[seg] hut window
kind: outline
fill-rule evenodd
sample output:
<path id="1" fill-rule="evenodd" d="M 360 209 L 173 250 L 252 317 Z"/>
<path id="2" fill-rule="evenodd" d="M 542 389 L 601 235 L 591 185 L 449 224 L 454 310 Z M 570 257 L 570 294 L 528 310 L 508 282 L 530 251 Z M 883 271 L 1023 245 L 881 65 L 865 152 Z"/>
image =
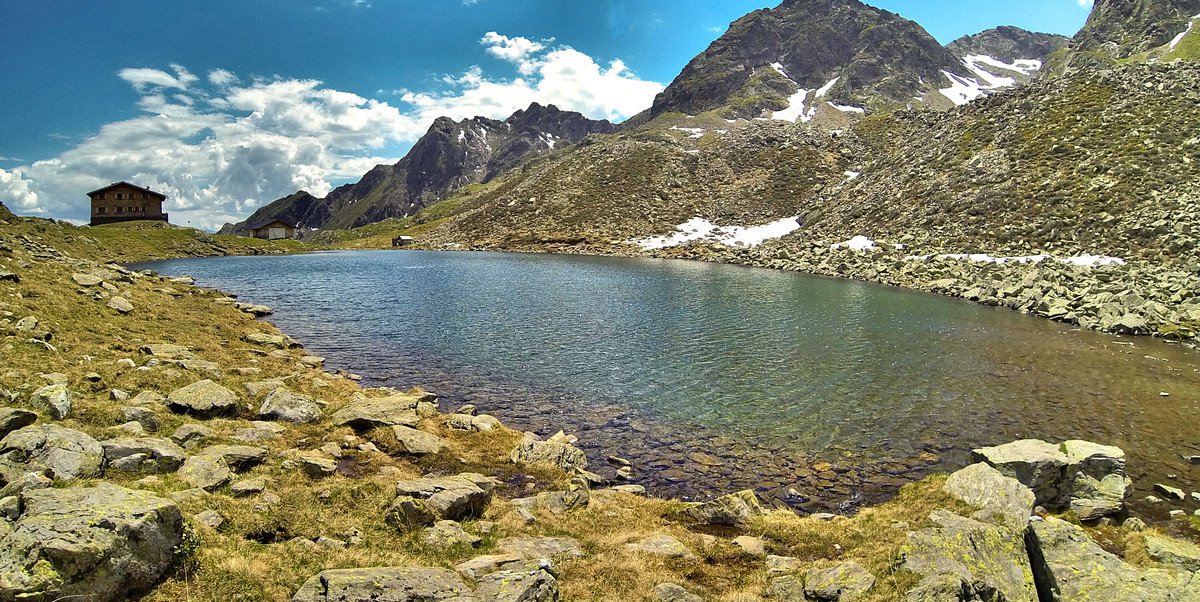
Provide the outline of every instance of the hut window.
<path id="1" fill-rule="evenodd" d="M 116 206 L 117 213 L 123 213 L 123 207 L 118 206 L 117 208 Z"/>

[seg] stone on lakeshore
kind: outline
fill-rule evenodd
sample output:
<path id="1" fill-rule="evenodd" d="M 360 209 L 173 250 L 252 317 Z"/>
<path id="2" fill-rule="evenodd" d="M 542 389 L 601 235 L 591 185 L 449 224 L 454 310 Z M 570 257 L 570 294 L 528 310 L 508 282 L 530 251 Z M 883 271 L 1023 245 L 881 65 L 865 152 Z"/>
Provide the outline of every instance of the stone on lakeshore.
<path id="1" fill-rule="evenodd" d="M 417 399 L 402 395 L 393 395 L 388 397 L 378 398 L 358 397 L 332 415 L 332 423 L 337 426 L 349 426 L 360 432 L 383 426 L 404 426 L 416 428 L 420 420 L 416 412 Z"/>
<path id="2" fill-rule="evenodd" d="M 671 536 L 664 534 L 651 536 L 637 542 L 626 544 L 625 548 L 627 551 L 671 558 L 690 558 L 694 556 L 681 541 Z"/>
<path id="3" fill-rule="evenodd" d="M 500 602 L 558 602 L 560 598 L 556 579 L 546 568 L 537 563 L 528 563 L 523 566 L 510 568 L 486 575 L 478 580 L 475 596 L 477 600 Z"/>
<path id="4" fill-rule="evenodd" d="M 684 515 L 697 523 L 711 525 L 740 526 L 750 518 L 765 514 L 756 494 L 750 490 L 744 490 L 735 493 L 722 496 L 712 501 L 692 506 L 684 510 Z"/>
<path id="5" fill-rule="evenodd" d="M 0 407 L 0 440 L 12 432 L 35 423 L 37 419 L 37 415 L 33 412 L 19 409 Z"/>
<path id="6" fill-rule="evenodd" d="M 208 491 L 216 489 L 228 483 L 232 477 L 232 472 L 227 464 L 220 456 L 210 455 L 197 455 L 189 458 L 182 465 L 178 472 L 179 478 L 192 487 Z"/>
<path id="7" fill-rule="evenodd" d="M 253 304 L 241 302 L 233 302 L 234 307 L 245 313 L 251 314 L 256 317 L 264 317 L 274 313 L 273 309 L 268 306 L 259 304 Z"/>
<path id="8" fill-rule="evenodd" d="M 268 456 L 268 450 L 263 447 L 238 445 L 215 445 L 202 449 L 198 455 L 202 455 L 221 458 L 234 472 L 243 472 L 263 462 Z"/>
<path id="9" fill-rule="evenodd" d="M 497 551 L 518 556 L 526 560 L 538 560 L 543 559 L 550 560 L 580 558 L 584 556 L 583 550 L 578 541 L 568 537 L 507 537 L 500 540 L 497 544 Z"/>
<path id="10" fill-rule="evenodd" d="M 248 382 L 243 385 L 251 398 L 257 398 L 265 393 L 270 393 L 284 386 L 284 381 L 277 379 L 268 379 L 268 380 Z"/>
<path id="11" fill-rule="evenodd" d="M 431 527 L 427 528 L 422 532 L 421 541 L 426 545 L 441 550 L 445 550 L 460 546 L 468 546 L 473 547 L 477 546 L 482 542 L 481 538 L 465 531 L 459 523 L 451 520 L 442 520 L 437 522 Z"/>
<path id="12" fill-rule="evenodd" d="M 660 602 L 704 602 L 701 597 L 690 592 L 678 584 L 670 583 L 659 583 L 654 590 L 655 594 Z"/>
<path id="13" fill-rule="evenodd" d="M 176 505 L 149 492 L 131 490 L 105 483 L 92 486 L 63 489 L 52 488 L 24 492 L 21 497 L 21 514 L 0 539 L 0 598 L 20 600 L 92 600 L 109 602 L 137 596 L 155 585 L 174 561 L 183 536 L 183 519 Z"/>
<path id="14" fill-rule="evenodd" d="M 337 466 L 337 462 L 331 458 L 320 454 L 311 453 L 304 454 L 299 457 L 300 466 L 309 477 L 316 478 L 323 478 L 331 476 L 336 472 Z"/>
<path id="15" fill-rule="evenodd" d="M 940 580 L 958 580 L 962 591 L 970 595 L 966 600 L 991 599 L 1015 602 L 1038 602 L 1038 597 L 1025 546 L 1025 529 L 1018 530 L 965 518 L 943 510 L 937 510 L 929 516 L 939 526 L 912 533 L 901 551 L 905 569 L 927 578 L 936 576 Z"/>
<path id="16" fill-rule="evenodd" d="M 100 285 L 103 281 L 103 279 L 97 276 L 90 274 L 78 273 L 74 273 L 70 276 L 75 283 L 81 286 L 88 287 Z"/>
<path id="17" fill-rule="evenodd" d="M 1157 483 L 1153 486 L 1155 490 L 1168 496 L 1176 499 L 1183 502 L 1186 498 L 1186 494 L 1182 489 L 1161 483 Z"/>
<path id="18" fill-rule="evenodd" d="M 426 525 L 431 525 L 439 519 L 426 500 L 404 495 L 394 499 L 385 512 L 384 517 L 387 523 L 400 530 L 409 530 Z"/>
<path id="19" fill-rule="evenodd" d="M 1154 560 L 1169 566 L 1188 571 L 1195 572 L 1200 571 L 1200 547 L 1193 543 L 1169 537 L 1152 534 L 1146 534 L 1144 540 L 1147 554 Z"/>
<path id="20" fill-rule="evenodd" d="M 1102 319 L 1099 326 L 1101 330 L 1117 334 L 1138 335 L 1142 335 L 1151 334 L 1147 321 L 1139 315 L 1131 313 L 1126 313 L 1115 319 Z"/>
<path id="21" fill-rule="evenodd" d="M 522 563 L 524 559 L 520 556 L 512 554 L 481 555 L 454 566 L 457 572 L 471 579 L 477 579 L 482 576 L 491 573 Z"/>
<path id="22" fill-rule="evenodd" d="M 1058 446 L 1044 441 L 1027 439 L 993 447 L 988 447 L 972 450 L 976 459 L 988 463 L 1004 475 L 1014 478 L 1034 492 L 1036 504 L 1054 508 L 1063 508 L 1069 503 L 1069 484 L 1065 483 L 1066 467 L 1071 462 Z"/>
<path id="23" fill-rule="evenodd" d="M 398 497 L 406 496 L 425 501 L 429 509 L 442 519 L 456 520 L 472 516 L 480 516 L 490 502 L 495 484 L 495 480 L 475 473 L 463 473 L 452 477 L 430 477 L 406 480 L 397 483 L 396 492 Z"/>
<path id="24" fill-rule="evenodd" d="M 201 418 L 208 418 L 236 413 L 238 403 L 238 397 L 234 392 L 210 380 L 205 379 L 173 391 L 168 395 L 166 400 L 168 407 L 174 411 L 191 415 Z"/>
<path id="25" fill-rule="evenodd" d="M 136 308 L 126 299 L 119 296 L 114 296 L 108 301 L 107 306 L 121 314 L 127 314 L 132 312 Z"/>
<path id="26" fill-rule="evenodd" d="M 634 495 L 642 496 L 646 496 L 646 490 L 644 486 L 640 485 L 617 485 L 612 487 L 613 491 Z"/>
<path id="27" fill-rule="evenodd" d="M 448 416 L 445 423 L 447 427 L 453 430 L 458 430 L 470 432 L 489 432 L 501 426 L 499 420 L 492 416 L 486 414 L 477 416 L 471 414 L 459 413 Z"/>
<path id="28" fill-rule="evenodd" d="M 1048 516 L 1044 521 L 1033 521 L 1029 545 L 1038 552 L 1033 554 L 1033 566 L 1040 582 L 1053 584 L 1057 600 L 1127 600 L 1177 602 L 1199 599 L 1200 587 L 1191 573 L 1160 570 L 1145 570 L 1126 563 L 1091 540 L 1080 526 Z"/>
<path id="29" fill-rule="evenodd" d="M 801 577 L 796 575 L 783 575 L 772 579 L 766 593 L 768 599 L 780 602 L 806 602 L 806 598 L 803 581 Z"/>
<path id="30" fill-rule="evenodd" d="M 851 561 L 838 564 L 830 568 L 809 570 L 805 577 L 805 593 L 809 600 L 820 602 L 849 602 L 861 598 L 874 586 L 876 579 L 872 574 L 859 564 Z"/>
<path id="31" fill-rule="evenodd" d="M 1033 492 L 1015 479 L 1004 475 L 990 465 L 981 462 L 953 473 L 947 480 L 944 490 L 953 497 L 970 505 L 981 509 L 972 516 L 977 520 L 998 524 L 1016 530 L 1024 529 L 1032 515 L 1035 499 Z"/>
<path id="32" fill-rule="evenodd" d="M 140 437 L 112 439 L 101 442 L 109 469 L 113 469 L 129 472 L 143 472 L 155 474 L 173 473 L 181 467 L 186 458 L 186 451 L 169 439 Z"/>
<path id="33" fill-rule="evenodd" d="M 733 539 L 731 543 L 740 549 L 745 553 L 754 556 L 766 557 L 766 542 L 761 538 L 744 535 Z"/>
<path id="34" fill-rule="evenodd" d="M 192 447 L 200 445 L 209 440 L 217 437 L 216 432 L 212 429 L 202 425 L 189 423 L 181 426 L 171 435 L 171 439 L 177 444 L 186 447 Z"/>
<path id="35" fill-rule="evenodd" d="M 436 568 L 383 567 L 375 568 L 327 570 L 307 580 L 293 596 L 291 602 L 345 602 L 370 600 L 374 602 L 433 602 L 442 601 L 467 602 L 474 599 L 471 590 L 457 573 L 446 569 Z"/>
<path id="36" fill-rule="evenodd" d="M 544 441 L 540 441 L 534 435 L 527 433 L 520 443 L 510 454 L 510 459 L 515 463 L 555 466 L 567 473 L 577 469 L 585 469 L 589 466 L 586 457 L 583 451 L 568 443 Z"/>
<path id="37" fill-rule="evenodd" d="M 446 449 L 446 444 L 441 438 L 429 433 L 401 425 L 391 427 L 393 434 L 399 446 L 404 453 L 415 455 L 425 455 L 438 453 Z"/>
<path id="38" fill-rule="evenodd" d="M 196 523 L 207 527 L 214 530 L 219 528 L 225 523 L 225 519 L 217 512 L 213 510 L 205 510 L 194 516 L 193 519 Z"/>
<path id="39" fill-rule="evenodd" d="M 319 369 L 324 365 L 326 359 L 322 357 L 310 355 L 307 355 L 300 358 L 300 363 L 306 366 Z"/>
<path id="40" fill-rule="evenodd" d="M 56 420 L 63 420 L 69 415 L 72 405 L 72 395 L 66 382 L 56 382 L 36 390 L 32 395 L 30 401 L 37 408 L 47 412 Z"/>
<path id="41" fill-rule="evenodd" d="M 280 387 L 269 394 L 258 410 L 258 416 L 262 418 L 282 421 L 295 424 L 304 424 L 318 421 L 322 414 L 322 408 L 323 403 L 309 396 L 293 392 L 286 388 Z"/>
<path id="42" fill-rule="evenodd" d="M 272 334 L 260 332 L 254 332 L 243 336 L 243 341 L 266 347 L 274 347 L 280 349 L 298 348 L 300 345 L 286 335 L 280 334 Z"/>
<path id="43" fill-rule="evenodd" d="M 180 345 L 165 343 L 142 345 L 139 350 L 144 354 L 157 358 L 165 360 L 188 359 L 192 357 L 189 347 Z"/>
<path id="44" fill-rule="evenodd" d="M 99 442 L 85 433 L 50 424 L 27 426 L 12 432 L 0 440 L 0 464 L 19 467 L 21 472 L 47 472 L 54 481 L 68 481 L 81 478 L 91 478 L 100 476 L 103 468 L 104 452 Z"/>
<path id="45" fill-rule="evenodd" d="M 1118 447 L 1101 445 L 1086 441 L 1071 440 L 1063 443 L 1061 448 L 1070 461 L 1067 473 L 1071 493 L 1069 507 L 1080 520 L 1089 521 L 1123 512 L 1125 502 L 1131 491 L 1132 482 L 1126 475 L 1125 452 Z"/>

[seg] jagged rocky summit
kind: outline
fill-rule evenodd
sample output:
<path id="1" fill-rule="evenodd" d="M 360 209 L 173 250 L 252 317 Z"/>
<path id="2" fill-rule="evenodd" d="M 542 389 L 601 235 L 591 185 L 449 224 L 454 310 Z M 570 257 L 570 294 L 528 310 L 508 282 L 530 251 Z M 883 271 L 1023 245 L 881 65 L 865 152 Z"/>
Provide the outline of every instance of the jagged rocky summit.
<path id="1" fill-rule="evenodd" d="M 274 219 L 294 221 L 301 229 L 326 228 L 353 228 L 390 218 L 403 217 L 443 199 L 467 185 L 487 182 L 534 155 L 573 144 L 590 134 L 611 132 L 613 126 L 609 122 L 589 119 L 579 113 L 535 103 L 502 121 L 480 117 L 458 121 L 443 117 L 436 120 L 405 157 L 395 164 L 376 166 L 357 183 L 340 186 L 322 199 L 301 191 L 275 201 L 257 211 L 244 221 L 222 227 L 221 233 L 246 234 L 251 225 Z"/>

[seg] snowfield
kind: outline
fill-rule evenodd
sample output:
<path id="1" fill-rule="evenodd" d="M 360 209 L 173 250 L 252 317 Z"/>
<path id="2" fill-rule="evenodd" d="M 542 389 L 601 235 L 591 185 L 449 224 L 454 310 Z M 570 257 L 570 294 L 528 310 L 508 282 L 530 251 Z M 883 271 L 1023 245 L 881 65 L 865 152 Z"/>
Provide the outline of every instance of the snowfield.
<path id="1" fill-rule="evenodd" d="M 731 246 L 744 246 L 755 247 L 770 239 L 780 238 L 799 229 L 798 217 L 791 217 L 756 226 L 718 226 L 703 218 L 697 217 L 677 226 L 674 235 L 651 237 L 629 241 L 647 250 L 656 250 L 680 245 L 695 241 L 705 240 Z"/>

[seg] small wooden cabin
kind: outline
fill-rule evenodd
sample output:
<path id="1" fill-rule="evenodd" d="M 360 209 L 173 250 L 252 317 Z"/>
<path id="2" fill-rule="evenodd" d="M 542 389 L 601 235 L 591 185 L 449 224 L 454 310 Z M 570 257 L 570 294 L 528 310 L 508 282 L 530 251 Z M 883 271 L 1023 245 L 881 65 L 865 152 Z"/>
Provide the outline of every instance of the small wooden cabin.
<path id="1" fill-rule="evenodd" d="M 297 224 L 281 219 L 272 219 L 250 226 L 251 236 L 255 238 L 270 240 L 291 239 L 296 237 L 297 231 Z"/>
<path id="2" fill-rule="evenodd" d="M 392 239 L 392 247 L 401 247 L 408 246 L 413 243 L 414 239 L 410 236 L 397 236 Z"/>
<path id="3" fill-rule="evenodd" d="M 168 221 L 168 214 L 163 212 L 162 208 L 166 195 L 122 181 L 88 193 L 91 200 L 91 225 L 140 220 L 151 220 Z"/>

